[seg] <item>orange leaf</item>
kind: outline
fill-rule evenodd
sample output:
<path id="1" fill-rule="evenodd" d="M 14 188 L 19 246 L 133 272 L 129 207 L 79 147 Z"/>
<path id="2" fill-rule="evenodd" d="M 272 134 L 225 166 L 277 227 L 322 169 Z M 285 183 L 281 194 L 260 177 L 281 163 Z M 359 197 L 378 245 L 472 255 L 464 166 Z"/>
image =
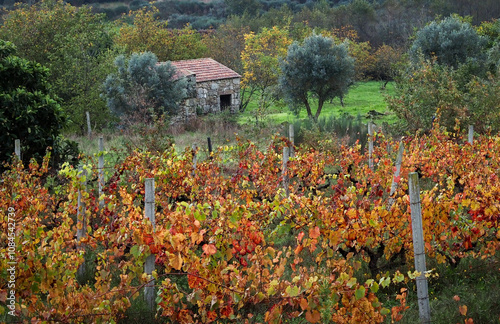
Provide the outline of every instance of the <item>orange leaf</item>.
<path id="1" fill-rule="evenodd" d="M 467 312 L 467 306 L 465 305 L 461 305 L 463 306 L 459 306 L 459 310 L 461 314 L 461 315 L 466 316 Z"/>
<path id="2" fill-rule="evenodd" d="M 303 238 L 304 236 L 305 235 L 303 231 L 301 231 L 298 235 L 297 240 L 298 238 L 298 240 L 300 243 Z"/>
<path id="3" fill-rule="evenodd" d="M 319 312 L 316 310 L 311 311 L 307 311 L 306 314 L 306 320 L 311 323 L 316 323 L 320 321 L 321 320 L 321 316 Z"/>
<path id="4" fill-rule="evenodd" d="M 459 300 L 460 302 L 460 297 L 457 295 L 456 294 L 453 298 L 454 300 L 458 302 Z"/>
<path id="5" fill-rule="evenodd" d="M 204 252 L 208 255 L 213 255 L 217 252 L 217 248 L 212 244 L 204 244 L 202 248 Z"/>
<path id="6" fill-rule="evenodd" d="M 309 237 L 314 239 L 319 237 L 320 235 L 320 230 L 318 226 L 314 227 L 316 228 L 311 228 L 309 231 Z"/>
<path id="7" fill-rule="evenodd" d="M 308 299 L 302 298 L 301 297 L 300 303 L 300 307 L 303 309 L 301 310 L 305 310 L 309 308 L 309 306 L 307 300 Z"/>

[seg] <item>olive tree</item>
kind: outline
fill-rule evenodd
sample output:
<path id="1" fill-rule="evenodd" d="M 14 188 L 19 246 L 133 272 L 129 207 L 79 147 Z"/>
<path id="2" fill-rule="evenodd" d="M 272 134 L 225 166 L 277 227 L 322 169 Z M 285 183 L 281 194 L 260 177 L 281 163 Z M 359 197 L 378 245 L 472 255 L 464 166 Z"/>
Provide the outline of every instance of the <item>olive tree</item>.
<path id="1" fill-rule="evenodd" d="M 474 28 L 467 22 L 456 16 L 451 16 L 439 21 L 433 21 L 416 33 L 415 39 L 409 51 L 411 61 L 415 64 L 421 63 L 422 57 L 427 60 L 431 59 L 435 59 L 438 64 L 445 65 L 455 68 L 462 64 L 467 63 L 480 64 L 485 59 L 483 49 L 486 44 L 486 39 L 478 34 Z"/>
<path id="2" fill-rule="evenodd" d="M 104 91 L 103 96 L 106 98 L 108 106 L 112 112 L 119 116 L 128 115 L 149 110 L 149 118 L 153 114 L 160 115 L 173 116 L 177 114 L 178 104 L 181 100 L 185 98 L 187 89 L 187 82 L 185 78 L 179 78 L 176 74 L 176 68 L 168 62 L 158 63 L 156 55 L 150 52 L 144 53 L 133 53 L 128 60 L 124 55 L 118 56 L 115 61 L 117 69 L 116 73 L 109 74 L 104 83 Z"/>
<path id="3" fill-rule="evenodd" d="M 287 56 L 280 60 L 281 75 L 279 79 L 280 86 L 292 110 L 298 114 L 304 106 L 307 111 L 308 117 L 315 121 L 317 121 L 325 102 L 336 97 L 342 98 L 348 91 L 349 86 L 353 84 L 355 74 L 354 59 L 348 55 L 347 43 L 335 44 L 333 38 L 317 35 L 312 35 L 304 40 L 302 44 L 295 42 L 289 46 Z M 314 115 L 311 106 L 311 102 L 317 99 L 317 108 Z"/>

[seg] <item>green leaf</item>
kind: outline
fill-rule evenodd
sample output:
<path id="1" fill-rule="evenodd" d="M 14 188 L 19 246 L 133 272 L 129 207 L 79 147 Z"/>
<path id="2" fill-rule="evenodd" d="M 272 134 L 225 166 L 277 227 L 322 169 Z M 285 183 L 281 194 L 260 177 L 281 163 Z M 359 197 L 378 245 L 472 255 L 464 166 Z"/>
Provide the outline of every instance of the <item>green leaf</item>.
<path id="1" fill-rule="evenodd" d="M 134 245 L 130 250 L 130 253 L 137 259 L 140 254 L 139 247 L 138 245 Z"/>
<path id="2" fill-rule="evenodd" d="M 386 316 L 390 314 L 391 312 L 390 310 L 386 308 L 382 308 L 380 312 L 382 315 Z"/>
<path id="3" fill-rule="evenodd" d="M 353 277 L 354 278 L 352 278 L 347 282 L 347 286 L 350 288 L 351 288 L 357 283 L 357 279 Z"/>
<path id="4" fill-rule="evenodd" d="M 391 281 L 390 278 L 391 277 L 382 277 L 379 282 L 380 286 L 381 284 L 383 288 L 385 288 L 389 286 Z"/>
<path id="5" fill-rule="evenodd" d="M 360 286 L 355 292 L 356 301 L 357 300 L 358 300 L 364 297 L 366 291 L 364 286 Z"/>
<path id="6" fill-rule="evenodd" d="M 289 296 L 290 297 L 295 297 L 299 295 L 299 288 L 296 286 L 288 286 L 285 291 Z"/>
<path id="7" fill-rule="evenodd" d="M 196 220 L 200 221 L 204 221 L 206 219 L 206 215 L 203 213 L 197 210 L 194 212 L 194 216 Z"/>
<path id="8" fill-rule="evenodd" d="M 371 292 L 376 293 L 379 289 L 379 284 L 376 282 L 374 282 L 370 288 Z"/>

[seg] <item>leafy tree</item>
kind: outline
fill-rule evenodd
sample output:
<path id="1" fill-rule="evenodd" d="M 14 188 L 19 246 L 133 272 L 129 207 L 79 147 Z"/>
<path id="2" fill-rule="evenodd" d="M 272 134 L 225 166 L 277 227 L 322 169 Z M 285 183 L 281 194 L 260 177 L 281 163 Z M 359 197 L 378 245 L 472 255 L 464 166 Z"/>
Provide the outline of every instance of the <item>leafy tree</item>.
<path id="1" fill-rule="evenodd" d="M 85 111 L 90 111 L 94 125 L 99 128 L 105 126 L 109 120 L 105 102 L 99 98 L 100 86 L 109 72 L 112 65 L 109 52 L 112 45 L 112 40 L 107 31 L 108 27 L 104 20 L 104 15 L 97 15 L 92 13 L 89 7 L 78 8 L 62 1 L 50 0 L 43 0 L 31 6 L 22 5 L 7 14 L 4 22 L 0 29 L 0 37 L 16 44 L 19 56 L 37 62 L 50 69 L 49 81 L 53 86 L 55 93 L 62 99 L 61 106 L 69 117 L 70 125 L 83 131 L 86 126 Z"/>
<path id="2" fill-rule="evenodd" d="M 486 40 L 478 34 L 474 28 L 466 21 L 456 16 L 451 16 L 438 22 L 434 21 L 429 24 L 417 32 L 415 39 L 409 51 L 411 61 L 415 64 L 420 63 L 420 54 L 425 59 L 431 59 L 435 58 L 438 64 L 446 65 L 455 68 L 462 64 L 468 63 L 473 64 L 480 64 L 484 59 L 483 48 L 486 44 Z"/>
<path id="3" fill-rule="evenodd" d="M 402 54 L 401 50 L 384 44 L 377 49 L 373 55 L 375 61 L 371 75 L 374 79 L 379 80 L 384 82 L 382 88 L 385 88 L 388 82 L 393 81 L 397 73 L 397 65 L 401 60 Z"/>
<path id="4" fill-rule="evenodd" d="M 172 116 L 177 114 L 178 104 L 186 95 L 187 81 L 183 78 L 176 77 L 176 69 L 168 62 L 159 64 L 156 56 L 151 51 L 139 54 L 135 53 L 128 59 L 123 55 L 118 56 L 115 61 L 117 72 L 108 75 L 104 84 L 104 91 L 103 96 L 106 98 L 108 106 L 112 112 L 119 116 L 130 115 L 134 113 L 141 113 L 148 112 L 150 117 L 154 115 L 163 115 Z"/>
<path id="5" fill-rule="evenodd" d="M 293 42 L 288 36 L 288 28 L 281 29 L 276 26 L 270 29 L 264 28 L 259 34 L 250 33 L 245 35 L 245 47 L 241 55 L 244 71 L 242 81 L 242 87 L 245 92 L 249 87 L 251 91 L 258 91 L 260 94 L 260 103 L 258 109 L 259 113 L 264 113 L 269 106 L 278 83 L 279 63 L 278 58 L 286 55 L 288 46 Z M 242 104 L 242 112 L 246 107 L 251 95 L 248 95 Z"/>
<path id="6" fill-rule="evenodd" d="M 286 58 L 280 61 L 280 66 L 282 73 L 279 79 L 279 83 L 285 95 L 293 110 L 298 113 L 302 107 L 305 107 L 309 118 L 317 121 L 325 101 L 345 95 L 353 81 L 355 72 L 354 65 L 354 59 L 349 56 L 346 43 L 336 44 L 332 38 L 316 35 L 312 35 L 304 40 L 304 44 L 300 45 L 296 42 L 289 46 Z M 319 102 L 314 116 L 311 107 L 311 101 L 313 97 Z"/>
<path id="7" fill-rule="evenodd" d="M 66 124 L 67 120 L 58 102 L 57 96 L 53 95 L 48 80 L 49 70 L 37 63 L 16 56 L 16 49 L 14 44 L 0 39 L 0 108 L 0 139 L 2 146 L 0 153 L 0 161 L 6 161 L 13 156 L 14 148 L 14 142 L 17 138 L 21 140 L 23 160 L 27 163 L 32 157 L 40 161 L 49 147 L 53 148 L 57 159 L 62 158 L 64 146 L 71 145 L 76 149 L 76 145 L 68 142 L 64 143 L 59 134 Z"/>
<path id="8" fill-rule="evenodd" d="M 205 56 L 206 52 L 206 47 L 201 40 L 201 35 L 189 26 L 182 29 L 167 29 L 167 23 L 163 22 L 155 17 L 159 10 L 155 7 L 145 7 L 134 12 L 128 14 L 115 38 L 115 44 L 123 48 L 127 54 L 143 52 L 148 51 L 154 53 L 160 61 L 170 61 L 199 58 Z M 128 21 L 133 18 L 132 26 Z"/>
<path id="9" fill-rule="evenodd" d="M 413 133 L 418 130 L 428 131 L 435 121 L 452 132 L 457 127 L 465 128 L 470 124 L 474 125 L 477 132 L 484 132 L 488 130 L 496 131 L 500 130 L 500 95 L 499 78 L 491 75 L 487 78 L 481 78 L 474 76 L 464 86 L 461 71 L 453 68 L 426 61 L 408 71 L 401 76 L 397 77 L 395 87 L 396 95 L 388 98 L 388 106 L 402 121 L 402 129 Z"/>
<path id="10" fill-rule="evenodd" d="M 243 74 L 243 64 L 241 58 L 241 53 L 245 47 L 245 39 L 244 35 L 250 33 L 250 31 L 248 27 L 233 26 L 232 24 L 224 24 L 212 32 L 207 34 L 203 39 L 203 42 L 207 49 L 207 55 L 217 61 L 229 67 L 240 74 Z"/>
<path id="11" fill-rule="evenodd" d="M 370 78 L 369 73 L 374 69 L 375 61 L 375 57 L 371 54 L 372 50 L 371 46 L 369 42 L 361 42 L 349 41 L 349 55 L 355 59 L 355 80 L 366 80 Z"/>

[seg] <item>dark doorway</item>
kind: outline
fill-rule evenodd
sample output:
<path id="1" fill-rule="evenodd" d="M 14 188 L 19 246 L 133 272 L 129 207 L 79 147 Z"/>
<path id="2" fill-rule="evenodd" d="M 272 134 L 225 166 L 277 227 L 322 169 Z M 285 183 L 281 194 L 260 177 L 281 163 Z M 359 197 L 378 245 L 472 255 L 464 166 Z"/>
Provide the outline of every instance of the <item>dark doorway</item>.
<path id="1" fill-rule="evenodd" d="M 227 109 L 230 109 L 231 105 L 231 94 L 226 94 L 228 95 L 220 95 L 220 105 L 221 111 L 223 111 Z"/>

